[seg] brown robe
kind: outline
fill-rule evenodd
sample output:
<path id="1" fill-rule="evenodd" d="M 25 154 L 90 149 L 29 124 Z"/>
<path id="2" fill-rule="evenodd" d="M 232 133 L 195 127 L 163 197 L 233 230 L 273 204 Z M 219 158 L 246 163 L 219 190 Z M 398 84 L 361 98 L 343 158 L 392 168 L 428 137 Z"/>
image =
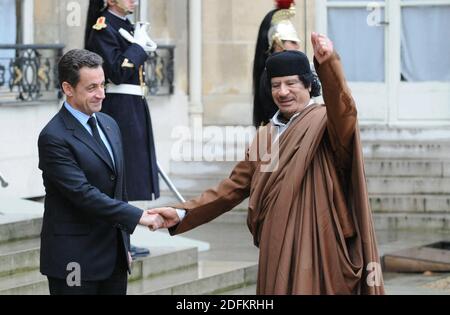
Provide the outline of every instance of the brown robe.
<path id="1" fill-rule="evenodd" d="M 279 138 L 279 156 L 278 167 L 273 172 L 262 172 L 262 166 L 268 166 L 259 150 L 258 142 L 266 141 L 270 151 L 272 142 L 268 136 L 274 130 L 270 125 L 259 129 L 258 133 L 248 151 L 246 159 L 235 166 L 229 178 L 225 179 L 215 188 L 207 190 L 199 197 L 174 207 L 186 209 L 187 213 L 182 222 L 170 230 L 172 234 L 178 234 L 210 221 L 225 212 L 230 210 L 249 196 L 248 226 L 260 251 L 257 290 L 257 294 L 384 294 L 379 259 L 365 180 L 362 151 L 356 116 L 356 108 L 346 83 L 338 54 L 334 55 L 320 66 L 316 61 L 316 68 L 323 87 L 325 105 L 314 104 L 304 109 Z"/>

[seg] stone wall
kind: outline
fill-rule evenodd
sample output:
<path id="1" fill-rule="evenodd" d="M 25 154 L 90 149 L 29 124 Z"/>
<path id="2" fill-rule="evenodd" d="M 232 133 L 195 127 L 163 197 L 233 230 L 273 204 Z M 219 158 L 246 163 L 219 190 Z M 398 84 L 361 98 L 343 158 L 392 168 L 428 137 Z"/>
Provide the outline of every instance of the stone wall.
<path id="1" fill-rule="evenodd" d="M 273 1 L 265 0 L 248 0 L 244 1 L 236 0 L 209 0 L 203 2 L 203 44 L 204 51 L 203 86 L 205 115 L 204 120 L 205 124 L 220 125 L 239 125 L 252 124 L 252 68 L 257 35 L 261 21 L 268 12 L 274 8 Z M 304 1 L 297 1 L 297 15 L 293 21 L 301 39 L 304 40 L 305 34 L 305 12 L 307 24 L 307 34 L 311 32 L 314 21 L 314 1 L 307 1 L 307 11 L 304 10 Z M 306 49 L 311 56 L 311 46 L 308 38 Z M 301 45 L 303 51 L 305 46 L 305 40 Z"/>

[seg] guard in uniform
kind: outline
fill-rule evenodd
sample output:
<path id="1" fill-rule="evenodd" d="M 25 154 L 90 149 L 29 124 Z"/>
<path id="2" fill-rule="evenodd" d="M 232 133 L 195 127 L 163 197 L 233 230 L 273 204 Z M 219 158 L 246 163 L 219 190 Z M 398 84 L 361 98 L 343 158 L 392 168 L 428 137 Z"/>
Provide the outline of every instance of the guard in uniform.
<path id="1" fill-rule="evenodd" d="M 159 190 L 158 173 L 151 119 L 147 102 L 145 97 L 147 92 L 144 75 L 144 64 L 148 57 L 148 53 L 156 50 L 156 45 L 150 38 L 145 28 L 140 25 L 136 27 L 127 19 L 127 15 L 133 13 L 135 6 L 135 0 L 90 0 L 85 37 L 85 48 L 102 56 L 104 60 L 104 69 L 106 80 L 106 97 L 103 102 L 102 111 L 115 119 L 119 126 L 122 134 L 125 166 L 127 198 L 128 201 L 142 200 L 151 200 L 159 198 Z M 148 249 L 141 249 L 132 246 L 132 257 L 148 255 Z"/>
<path id="2" fill-rule="evenodd" d="M 278 110 L 278 107 L 271 100 L 271 95 L 266 95 L 264 85 L 266 81 L 264 77 L 264 71 L 267 58 L 273 53 L 285 50 L 300 50 L 300 40 L 295 28 L 291 20 L 296 15 L 295 4 L 294 0 L 276 0 L 276 8 L 267 13 L 260 25 L 257 40 L 254 57 L 253 74 L 253 118 L 254 126 L 257 128 L 268 123 Z"/>

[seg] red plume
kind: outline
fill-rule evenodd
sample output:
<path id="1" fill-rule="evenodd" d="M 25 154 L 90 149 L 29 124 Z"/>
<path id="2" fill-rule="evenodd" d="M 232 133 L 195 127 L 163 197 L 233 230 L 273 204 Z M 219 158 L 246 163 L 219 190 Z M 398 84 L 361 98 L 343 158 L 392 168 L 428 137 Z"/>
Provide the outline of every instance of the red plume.
<path id="1" fill-rule="evenodd" d="M 276 0 L 277 8 L 278 9 L 289 9 L 293 3 L 295 6 L 295 1 L 293 0 Z"/>

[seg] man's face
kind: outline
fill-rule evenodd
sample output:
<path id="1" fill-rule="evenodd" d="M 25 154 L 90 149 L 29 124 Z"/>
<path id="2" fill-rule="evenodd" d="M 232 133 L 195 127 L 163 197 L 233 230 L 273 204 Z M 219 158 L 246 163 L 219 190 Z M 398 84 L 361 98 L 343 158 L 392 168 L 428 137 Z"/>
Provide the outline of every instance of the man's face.
<path id="1" fill-rule="evenodd" d="M 66 95 L 68 103 L 78 110 L 90 116 L 94 113 L 99 112 L 102 107 L 102 102 L 105 97 L 105 76 L 102 67 L 92 68 L 82 67 L 79 72 L 80 76 L 80 82 L 74 87 L 65 82 L 63 86 Z"/>
<path id="2" fill-rule="evenodd" d="M 109 7 L 113 7 L 117 12 L 124 16 L 133 13 L 135 9 L 136 5 L 136 0 L 108 0 L 108 3 Z"/>
<path id="3" fill-rule="evenodd" d="M 299 78 L 298 75 L 291 75 L 293 76 L 275 77 L 271 79 L 271 86 L 272 96 L 276 105 L 285 118 L 289 119 L 295 114 L 299 112 L 309 104 L 310 100 L 310 87 L 306 88 L 303 83 Z"/>

